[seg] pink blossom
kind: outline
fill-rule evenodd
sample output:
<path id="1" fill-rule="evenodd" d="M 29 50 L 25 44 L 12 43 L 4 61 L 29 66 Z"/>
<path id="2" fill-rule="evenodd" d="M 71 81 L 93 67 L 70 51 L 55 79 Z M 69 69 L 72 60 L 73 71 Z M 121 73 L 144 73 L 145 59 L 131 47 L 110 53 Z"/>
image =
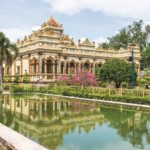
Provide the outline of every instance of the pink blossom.
<path id="1" fill-rule="evenodd" d="M 95 75 L 88 71 L 77 71 L 77 74 L 69 77 L 70 76 L 64 75 L 66 76 L 62 75 L 57 77 L 57 81 L 61 83 L 64 83 L 73 85 L 82 86 L 80 85 L 87 86 L 97 86 L 97 83 Z"/>

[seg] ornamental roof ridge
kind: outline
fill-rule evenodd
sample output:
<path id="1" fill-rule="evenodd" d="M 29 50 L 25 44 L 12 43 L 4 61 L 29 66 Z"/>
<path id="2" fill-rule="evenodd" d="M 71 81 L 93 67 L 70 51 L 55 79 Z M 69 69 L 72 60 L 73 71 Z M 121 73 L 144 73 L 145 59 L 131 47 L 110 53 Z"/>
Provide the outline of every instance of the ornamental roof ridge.
<path id="1" fill-rule="evenodd" d="M 81 45 L 94 46 L 93 43 L 92 44 L 88 38 L 86 38 L 79 44 Z"/>

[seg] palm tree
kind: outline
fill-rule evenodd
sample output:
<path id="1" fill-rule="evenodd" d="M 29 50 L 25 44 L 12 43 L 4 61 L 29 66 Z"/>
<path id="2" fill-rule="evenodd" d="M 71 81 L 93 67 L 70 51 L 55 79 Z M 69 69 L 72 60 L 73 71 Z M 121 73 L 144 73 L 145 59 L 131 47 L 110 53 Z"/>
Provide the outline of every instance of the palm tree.
<path id="1" fill-rule="evenodd" d="M 18 53 L 18 49 L 14 43 L 13 45 L 7 37 L 6 37 L 4 33 L 0 32 L 0 90 L 2 90 L 3 80 L 3 64 L 5 63 L 7 65 L 11 65 L 13 61 L 16 57 Z"/>

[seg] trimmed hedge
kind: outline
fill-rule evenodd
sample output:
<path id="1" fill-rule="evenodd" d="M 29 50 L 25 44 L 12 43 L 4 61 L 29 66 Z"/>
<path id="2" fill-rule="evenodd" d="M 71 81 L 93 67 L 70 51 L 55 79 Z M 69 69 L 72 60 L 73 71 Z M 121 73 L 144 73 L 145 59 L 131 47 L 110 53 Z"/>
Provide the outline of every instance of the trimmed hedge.
<path id="1" fill-rule="evenodd" d="M 121 102 L 130 103 L 141 104 L 145 104 L 150 105 L 150 98 L 149 96 L 141 97 L 143 96 L 126 95 L 118 95 L 108 94 L 94 93 L 91 91 L 87 89 L 77 89 L 77 87 L 61 86 L 56 86 L 42 87 L 36 88 L 38 87 L 22 87 L 14 85 L 12 88 L 12 92 L 15 93 L 27 92 L 26 93 L 32 92 L 47 93 L 51 94 L 55 94 L 67 96 L 71 96 L 85 98 L 95 99 L 106 100 Z"/>
<path id="2" fill-rule="evenodd" d="M 145 104 L 150 105 L 150 97 L 138 97 L 132 96 L 122 95 L 124 96 L 118 95 L 119 96 L 115 95 L 99 94 L 84 94 L 75 92 L 65 91 L 64 91 L 63 95 L 67 96 L 71 96 L 85 98 L 97 99 L 106 100 L 121 102 L 130 103 L 141 104 Z"/>

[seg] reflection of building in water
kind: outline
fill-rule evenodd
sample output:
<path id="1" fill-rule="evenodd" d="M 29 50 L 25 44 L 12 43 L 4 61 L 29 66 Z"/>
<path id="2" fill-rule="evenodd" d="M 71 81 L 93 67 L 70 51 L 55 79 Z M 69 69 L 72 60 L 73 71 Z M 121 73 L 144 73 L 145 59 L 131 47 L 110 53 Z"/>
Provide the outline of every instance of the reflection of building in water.
<path id="1" fill-rule="evenodd" d="M 3 106 L 4 108 L 9 110 L 15 113 L 20 113 L 22 115 L 28 116 L 33 119 L 42 119 L 45 115 L 47 118 L 49 114 L 50 116 L 53 112 L 58 111 L 65 111 L 70 106 L 70 102 L 66 100 L 60 100 L 56 99 L 52 101 L 44 100 L 45 99 L 40 100 L 40 98 L 35 100 L 35 99 L 32 98 L 28 99 L 23 98 L 19 98 L 13 99 L 15 98 L 9 98 L 9 95 L 7 95 L 6 97 L 5 95 L 3 102 Z"/>
<path id="2" fill-rule="evenodd" d="M 37 97 L 35 100 L 33 97 L 21 98 L 19 96 L 15 97 L 8 96 L 4 96 L 2 103 L 3 109 L 5 110 L 4 112 L 10 111 L 16 115 L 12 115 L 13 119 L 11 126 L 15 128 L 15 127 L 17 123 L 17 131 L 22 133 L 26 136 L 29 137 L 45 146 L 47 146 L 50 148 L 54 148 L 54 149 L 59 145 L 63 143 L 63 136 L 68 133 L 69 133 L 75 129 L 77 124 L 79 127 L 79 132 L 89 132 L 90 130 L 95 128 L 96 123 L 101 124 L 102 124 L 104 117 L 101 113 L 99 108 L 97 108 L 96 104 L 92 102 L 87 103 L 87 102 L 82 101 L 84 102 L 79 101 L 54 98 L 46 98 L 48 97 L 43 98 Z M 8 114 L 5 114 L 6 119 L 10 117 L 7 117 Z"/>
<path id="3" fill-rule="evenodd" d="M 1 107 L 3 107 L 2 112 L 0 115 L 0 122 L 7 125 L 12 127 L 13 129 L 38 142 L 41 144 L 50 148 L 56 149 L 58 145 L 63 144 L 65 134 L 76 133 L 76 132 L 81 133 L 88 133 L 95 129 L 97 124 L 101 125 L 104 123 L 110 127 L 116 130 L 118 135 L 122 137 L 126 141 L 128 141 L 135 147 L 143 148 L 143 137 L 147 139 L 147 143 L 150 143 L 149 129 L 148 120 L 150 120 L 150 116 L 149 113 L 144 113 L 138 109 L 138 110 L 133 109 L 133 111 L 129 110 L 130 111 L 122 109 L 121 113 L 119 109 L 113 108 L 109 108 L 105 106 L 96 104 L 95 102 L 89 102 L 83 101 L 71 100 L 55 97 L 50 97 L 28 96 L 24 97 L 20 96 L 10 97 L 12 96 L 8 95 L 3 97 L 2 104 L 0 100 Z"/>

